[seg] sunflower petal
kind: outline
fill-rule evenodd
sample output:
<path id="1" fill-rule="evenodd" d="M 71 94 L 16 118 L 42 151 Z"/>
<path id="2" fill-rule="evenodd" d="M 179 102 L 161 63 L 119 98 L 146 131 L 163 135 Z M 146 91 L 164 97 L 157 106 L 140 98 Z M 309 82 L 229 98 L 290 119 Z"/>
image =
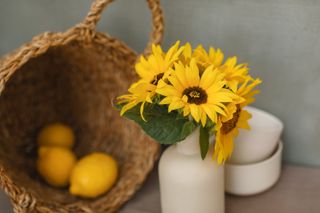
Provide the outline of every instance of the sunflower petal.
<path id="1" fill-rule="evenodd" d="M 186 77 L 188 83 L 190 87 L 197 86 L 199 85 L 200 79 L 198 66 L 197 66 L 195 61 L 193 58 L 190 63 L 190 67 L 187 68 Z"/>
<path id="2" fill-rule="evenodd" d="M 140 107 L 140 115 L 142 119 L 146 122 L 147 122 L 147 121 L 144 116 L 143 114 L 144 110 L 145 102 L 142 102 L 141 106 Z"/>
<path id="3" fill-rule="evenodd" d="M 138 104 L 137 102 L 130 102 L 128 103 L 122 107 L 121 112 L 120 110 L 120 115 L 123 116 L 125 112 L 129 110 Z"/>
<path id="4" fill-rule="evenodd" d="M 182 84 L 180 82 L 176 77 L 169 76 L 168 79 L 169 81 L 173 86 L 174 87 L 182 94 L 184 90 L 184 88 Z"/>
<path id="5" fill-rule="evenodd" d="M 184 107 L 185 103 L 184 103 L 181 101 L 173 101 L 175 102 L 171 102 L 168 108 L 169 113 L 170 112 L 174 110 L 179 109 L 183 107 Z"/>
<path id="6" fill-rule="evenodd" d="M 185 105 L 185 107 L 183 109 L 183 116 L 185 116 L 185 117 L 189 115 L 190 113 L 190 109 L 189 105 Z"/>
<path id="7" fill-rule="evenodd" d="M 203 105 L 201 106 L 205 112 L 211 120 L 212 122 L 217 123 L 217 118 L 216 113 L 208 106 L 210 105 Z"/>
<path id="8" fill-rule="evenodd" d="M 179 81 L 184 88 L 187 88 L 189 86 L 187 80 L 185 72 L 185 69 L 183 65 L 179 63 L 176 63 L 175 66 L 175 73 L 174 71 L 175 76 Z"/>
<path id="9" fill-rule="evenodd" d="M 201 117 L 200 110 L 199 111 L 199 106 L 198 106 L 195 104 L 190 104 L 189 107 L 190 105 L 190 110 L 192 117 L 196 120 L 194 121 L 199 122 Z"/>
<path id="10" fill-rule="evenodd" d="M 170 104 L 172 102 L 172 98 L 170 97 L 166 97 L 162 99 L 159 104 L 162 105 L 166 104 Z"/>
<path id="11" fill-rule="evenodd" d="M 183 56 L 186 58 L 191 58 L 192 54 L 192 48 L 190 44 L 191 43 L 186 43 L 184 47 Z"/>
<path id="12" fill-rule="evenodd" d="M 181 96 L 181 92 L 180 94 L 179 91 L 176 90 L 173 86 L 169 85 L 167 85 L 167 86 L 159 88 L 156 89 L 156 92 L 164 96 L 179 96 L 177 97 Z"/>
<path id="13" fill-rule="evenodd" d="M 202 110 L 201 117 L 201 123 L 203 127 L 206 125 L 207 117 L 206 113 L 203 111 Z"/>

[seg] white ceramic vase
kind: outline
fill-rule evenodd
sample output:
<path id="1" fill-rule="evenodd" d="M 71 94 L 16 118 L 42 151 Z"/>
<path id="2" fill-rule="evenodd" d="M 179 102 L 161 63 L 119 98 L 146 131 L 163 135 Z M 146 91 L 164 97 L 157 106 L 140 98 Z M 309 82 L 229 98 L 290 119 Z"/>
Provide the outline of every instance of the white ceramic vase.
<path id="1" fill-rule="evenodd" d="M 199 128 L 183 141 L 169 147 L 163 154 L 160 160 L 159 167 L 159 172 L 160 188 L 162 213 L 224 213 L 225 209 L 224 198 L 224 167 L 217 164 L 212 158 L 212 149 L 207 155 L 205 160 L 201 159 L 199 144 Z"/>

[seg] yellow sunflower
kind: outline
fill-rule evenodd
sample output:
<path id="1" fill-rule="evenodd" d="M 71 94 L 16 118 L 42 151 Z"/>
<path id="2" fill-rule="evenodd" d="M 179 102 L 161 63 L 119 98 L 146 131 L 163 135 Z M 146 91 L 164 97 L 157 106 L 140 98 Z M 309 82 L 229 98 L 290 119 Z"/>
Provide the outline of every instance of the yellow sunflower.
<path id="1" fill-rule="evenodd" d="M 167 77 L 169 68 L 171 68 L 173 64 L 179 57 L 183 50 L 183 48 L 179 48 L 179 41 L 174 44 L 165 54 L 159 45 L 152 45 L 152 53 L 147 59 L 143 56 L 141 56 L 140 61 L 136 64 L 135 69 L 140 78 L 136 83 L 132 84 L 128 90 L 129 94 L 118 97 L 118 103 L 125 104 L 122 108 L 120 114 L 122 115 L 128 110 L 141 103 L 140 112 L 141 116 L 144 120 L 143 113 L 145 102 L 152 103 L 152 99 L 156 93 L 155 92 L 158 83 L 160 79 Z"/>
<path id="2" fill-rule="evenodd" d="M 245 99 L 245 101 L 241 103 L 240 102 L 240 107 L 242 108 L 254 102 L 255 100 L 253 96 L 256 94 L 257 94 L 261 91 L 257 90 L 254 90 L 255 87 L 262 83 L 261 79 L 257 78 L 258 79 L 253 79 L 253 78 L 249 76 L 245 81 L 235 92 L 237 94 L 241 97 Z"/>
<path id="3" fill-rule="evenodd" d="M 215 128 L 216 132 L 215 153 L 214 155 L 217 159 L 218 163 L 222 163 L 226 161 L 231 155 L 233 151 L 233 142 L 234 138 L 238 135 L 238 129 L 240 128 L 249 130 L 250 128 L 248 121 L 251 117 L 251 114 L 247 111 L 243 109 L 243 107 L 253 102 L 254 100 L 253 96 L 259 92 L 258 90 L 252 90 L 261 83 L 261 79 L 253 79 L 250 77 L 240 86 L 236 85 L 236 89 L 235 93 L 241 98 L 232 103 L 229 103 L 227 106 L 225 115 L 220 115 L 216 124 Z"/>
<path id="4" fill-rule="evenodd" d="M 218 163 L 221 164 L 225 162 L 231 155 L 233 151 L 234 145 L 234 141 L 233 143 L 234 138 L 238 135 L 238 129 L 240 128 L 249 130 L 250 128 L 248 121 L 251 117 L 251 114 L 247 111 L 242 109 L 241 110 L 239 105 L 235 106 L 235 112 L 231 115 L 233 115 L 233 118 L 227 121 L 223 122 L 223 119 L 219 118 L 217 123 L 216 124 L 215 128 L 216 132 L 215 147 L 214 155 L 217 159 Z"/>
<path id="5" fill-rule="evenodd" d="M 122 115 L 127 111 L 140 103 L 141 103 L 140 109 L 140 113 L 143 120 L 145 120 L 144 116 L 143 118 L 143 113 L 145 102 L 152 103 L 152 97 L 154 96 L 154 92 L 150 92 L 155 89 L 155 85 L 142 83 L 137 82 L 137 83 L 132 84 L 130 88 L 128 89 L 129 93 L 130 94 L 123 95 L 119 97 L 118 98 L 118 104 L 125 104 L 122 108 L 120 114 Z"/>
<path id="6" fill-rule="evenodd" d="M 191 45 L 188 43 L 184 45 L 183 55 L 181 53 L 182 62 L 187 63 L 193 58 L 195 59 L 200 69 L 200 72 L 204 70 L 207 67 L 212 65 L 220 70 L 225 73 L 225 78 L 227 86 L 234 91 L 236 90 L 236 85 L 239 83 L 243 83 L 248 77 L 248 68 L 247 64 L 237 64 L 237 58 L 233 57 L 229 58 L 223 63 L 224 58 L 224 54 L 220 49 L 216 49 L 212 47 L 210 47 L 208 52 L 204 49 L 202 45 L 197 46 L 193 52 Z"/>
<path id="7" fill-rule="evenodd" d="M 184 49 L 180 59 L 181 60 L 183 64 L 188 64 L 192 58 L 195 59 L 201 72 L 205 70 L 207 67 L 212 65 L 214 69 L 220 66 L 221 66 L 224 58 L 224 55 L 220 49 L 217 49 L 217 50 L 212 47 L 209 48 L 209 52 L 208 52 L 204 49 L 202 45 L 197 46 L 195 50 L 193 51 L 191 46 L 189 42 L 184 45 Z"/>
<path id="8" fill-rule="evenodd" d="M 183 109 L 183 115 L 187 117 L 190 113 L 196 122 L 200 122 L 204 127 L 207 120 L 207 115 L 215 124 L 217 121 L 218 114 L 226 115 L 225 108 L 226 108 L 225 104 L 231 102 L 235 99 L 236 95 L 229 90 L 224 88 L 226 82 L 224 80 L 224 75 L 220 72 L 215 71 L 212 66 L 207 67 L 201 76 L 200 76 L 198 67 L 195 60 L 192 59 L 189 66 L 185 66 L 180 63 L 175 63 L 174 70 L 168 78 L 168 83 L 163 80 L 160 80 L 159 85 L 156 92 L 166 97 L 159 103 L 169 105 L 168 110 L 170 111 L 178 109 Z"/>
<path id="9" fill-rule="evenodd" d="M 140 61 L 136 64 L 135 69 L 138 75 L 140 76 L 141 80 L 151 84 L 156 85 L 158 81 L 161 77 L 159 77 L 159 75 L 163 75 L 164 73 L 168 71 L 168 70 L 179 57 L 183 50 L 183 47 L 179 48 L 179 46 L 180 42 L 178 40 L 168 51 L 167 53 L 164 53 L 160 46 L 161 45 L 153 45 L 152 48 L 152 53 L 147 59 L 143 56 L 140 57 Z"/>
<path id="10" fill-rule="evenodd" d="M 204 49 L 202 45 L 199 45 L 194 51 L 192 56 L 195 58 L 196 58 L 197 62 L 200 66 L 200 67 L 205 68 L 211 65 L 213 65 L 215 69 L 216 68 L 220 66 L 221 66 L 222 62 L 223 62 L 224 56 L 223 52 L 219 49 L 216 50 L 215 48 L 211 47 L 209 48 L 209 52 L 208 52 Z"/>
<path id="11" fill-rule="evenodd" d="M 246 81 L 246 79 L 250 78 L 248 75 L 248 73 L 249 69 L 247 64 L 237 64 L 237 57 L 230 57 L 232 58 L 228 58 L 224 64 L 220 66 L 220 70 L 226 74 L 225 79 L 227 82 L 228 87 L 233 91 L 234 91 L 237 89 L 237 85 Z"/>

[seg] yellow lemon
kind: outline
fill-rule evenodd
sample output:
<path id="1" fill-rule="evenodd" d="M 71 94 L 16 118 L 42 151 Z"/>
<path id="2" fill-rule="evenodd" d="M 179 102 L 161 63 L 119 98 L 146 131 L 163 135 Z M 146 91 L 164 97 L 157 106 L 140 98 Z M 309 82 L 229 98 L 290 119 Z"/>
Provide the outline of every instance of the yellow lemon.
<path id="1" fill-rule="evenodd" d="M 70 182 L 70 188 L 69 190 L 71 194 L 80 196 L 84 197 L 93 198 L 103 194 L 109 190 L 115 182 L 117 178 L 118 174 L 118 169 L 116 161 L 110 156 L 106 154 L 97 152 L 86 156 L 78 161 L 72 172 Z"/>
<path id="2" fill-rule="evenodd" d="M 39 148 L 38 153 L 39 156 L 37 162 L 37 168 L 39 173 L 45 180 L 49 184 L 56 187 L 63 187 L 68 185 L 71 173 L 73 168 L 76 163 L 76 158 L 72 151 L 66 148 L 60 147 L 48 147 L 44 146 Z"/>
<path id="3" fill-rule="evenodd" d="M 38 142 L 39 146 L 59 146 L 63 147 L 70 148 L 74 145 L 75 137 L 73 131 L 69 126 L 59 123 L 54 123 L 43 128 L 39 134 L 38 137 Z"/>

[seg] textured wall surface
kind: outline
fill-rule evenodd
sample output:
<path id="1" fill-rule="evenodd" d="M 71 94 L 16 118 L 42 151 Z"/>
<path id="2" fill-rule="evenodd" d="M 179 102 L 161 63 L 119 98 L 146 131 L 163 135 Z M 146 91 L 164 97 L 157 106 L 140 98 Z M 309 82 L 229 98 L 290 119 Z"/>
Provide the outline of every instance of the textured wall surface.
<path id="1" fill-rule="evenodd" d="M 267 1 L 251 0 L 162 0 L 165 14 L 166 30 L 164 43 L 166 47 L 176 40 L 189 41 L 194 45 L 201 43 L 221 48 L 229 56 L 238 55 L 241 62 L 249 62 L 253 75 L 261 77 L 264 81 L 261 87 L 262 92 L 259 96 L 255 105 L 272 113 L 281 118 L 285 124 L 285 131 L 283 137 L 285 144 L 285 160 L 293 163 L 313 165 L 320 165 L 320 100 L 319 96 L 320 86 L 320 1 L 314 0 L 271 0 Z M 62 31 L 82 20 L 88 10 L 91 0 L 0 0 L 0 54 L 5 54 L 25 42 L 30 40 L 32 36 L 48 30 L 53 31 Z M 144 0 L 119 0 L 112 4 L 104 14 L 98 28 L 124 40 L 137 51 L 141 51 L 146 44 L 150 30 L 150 15 Z"/>

